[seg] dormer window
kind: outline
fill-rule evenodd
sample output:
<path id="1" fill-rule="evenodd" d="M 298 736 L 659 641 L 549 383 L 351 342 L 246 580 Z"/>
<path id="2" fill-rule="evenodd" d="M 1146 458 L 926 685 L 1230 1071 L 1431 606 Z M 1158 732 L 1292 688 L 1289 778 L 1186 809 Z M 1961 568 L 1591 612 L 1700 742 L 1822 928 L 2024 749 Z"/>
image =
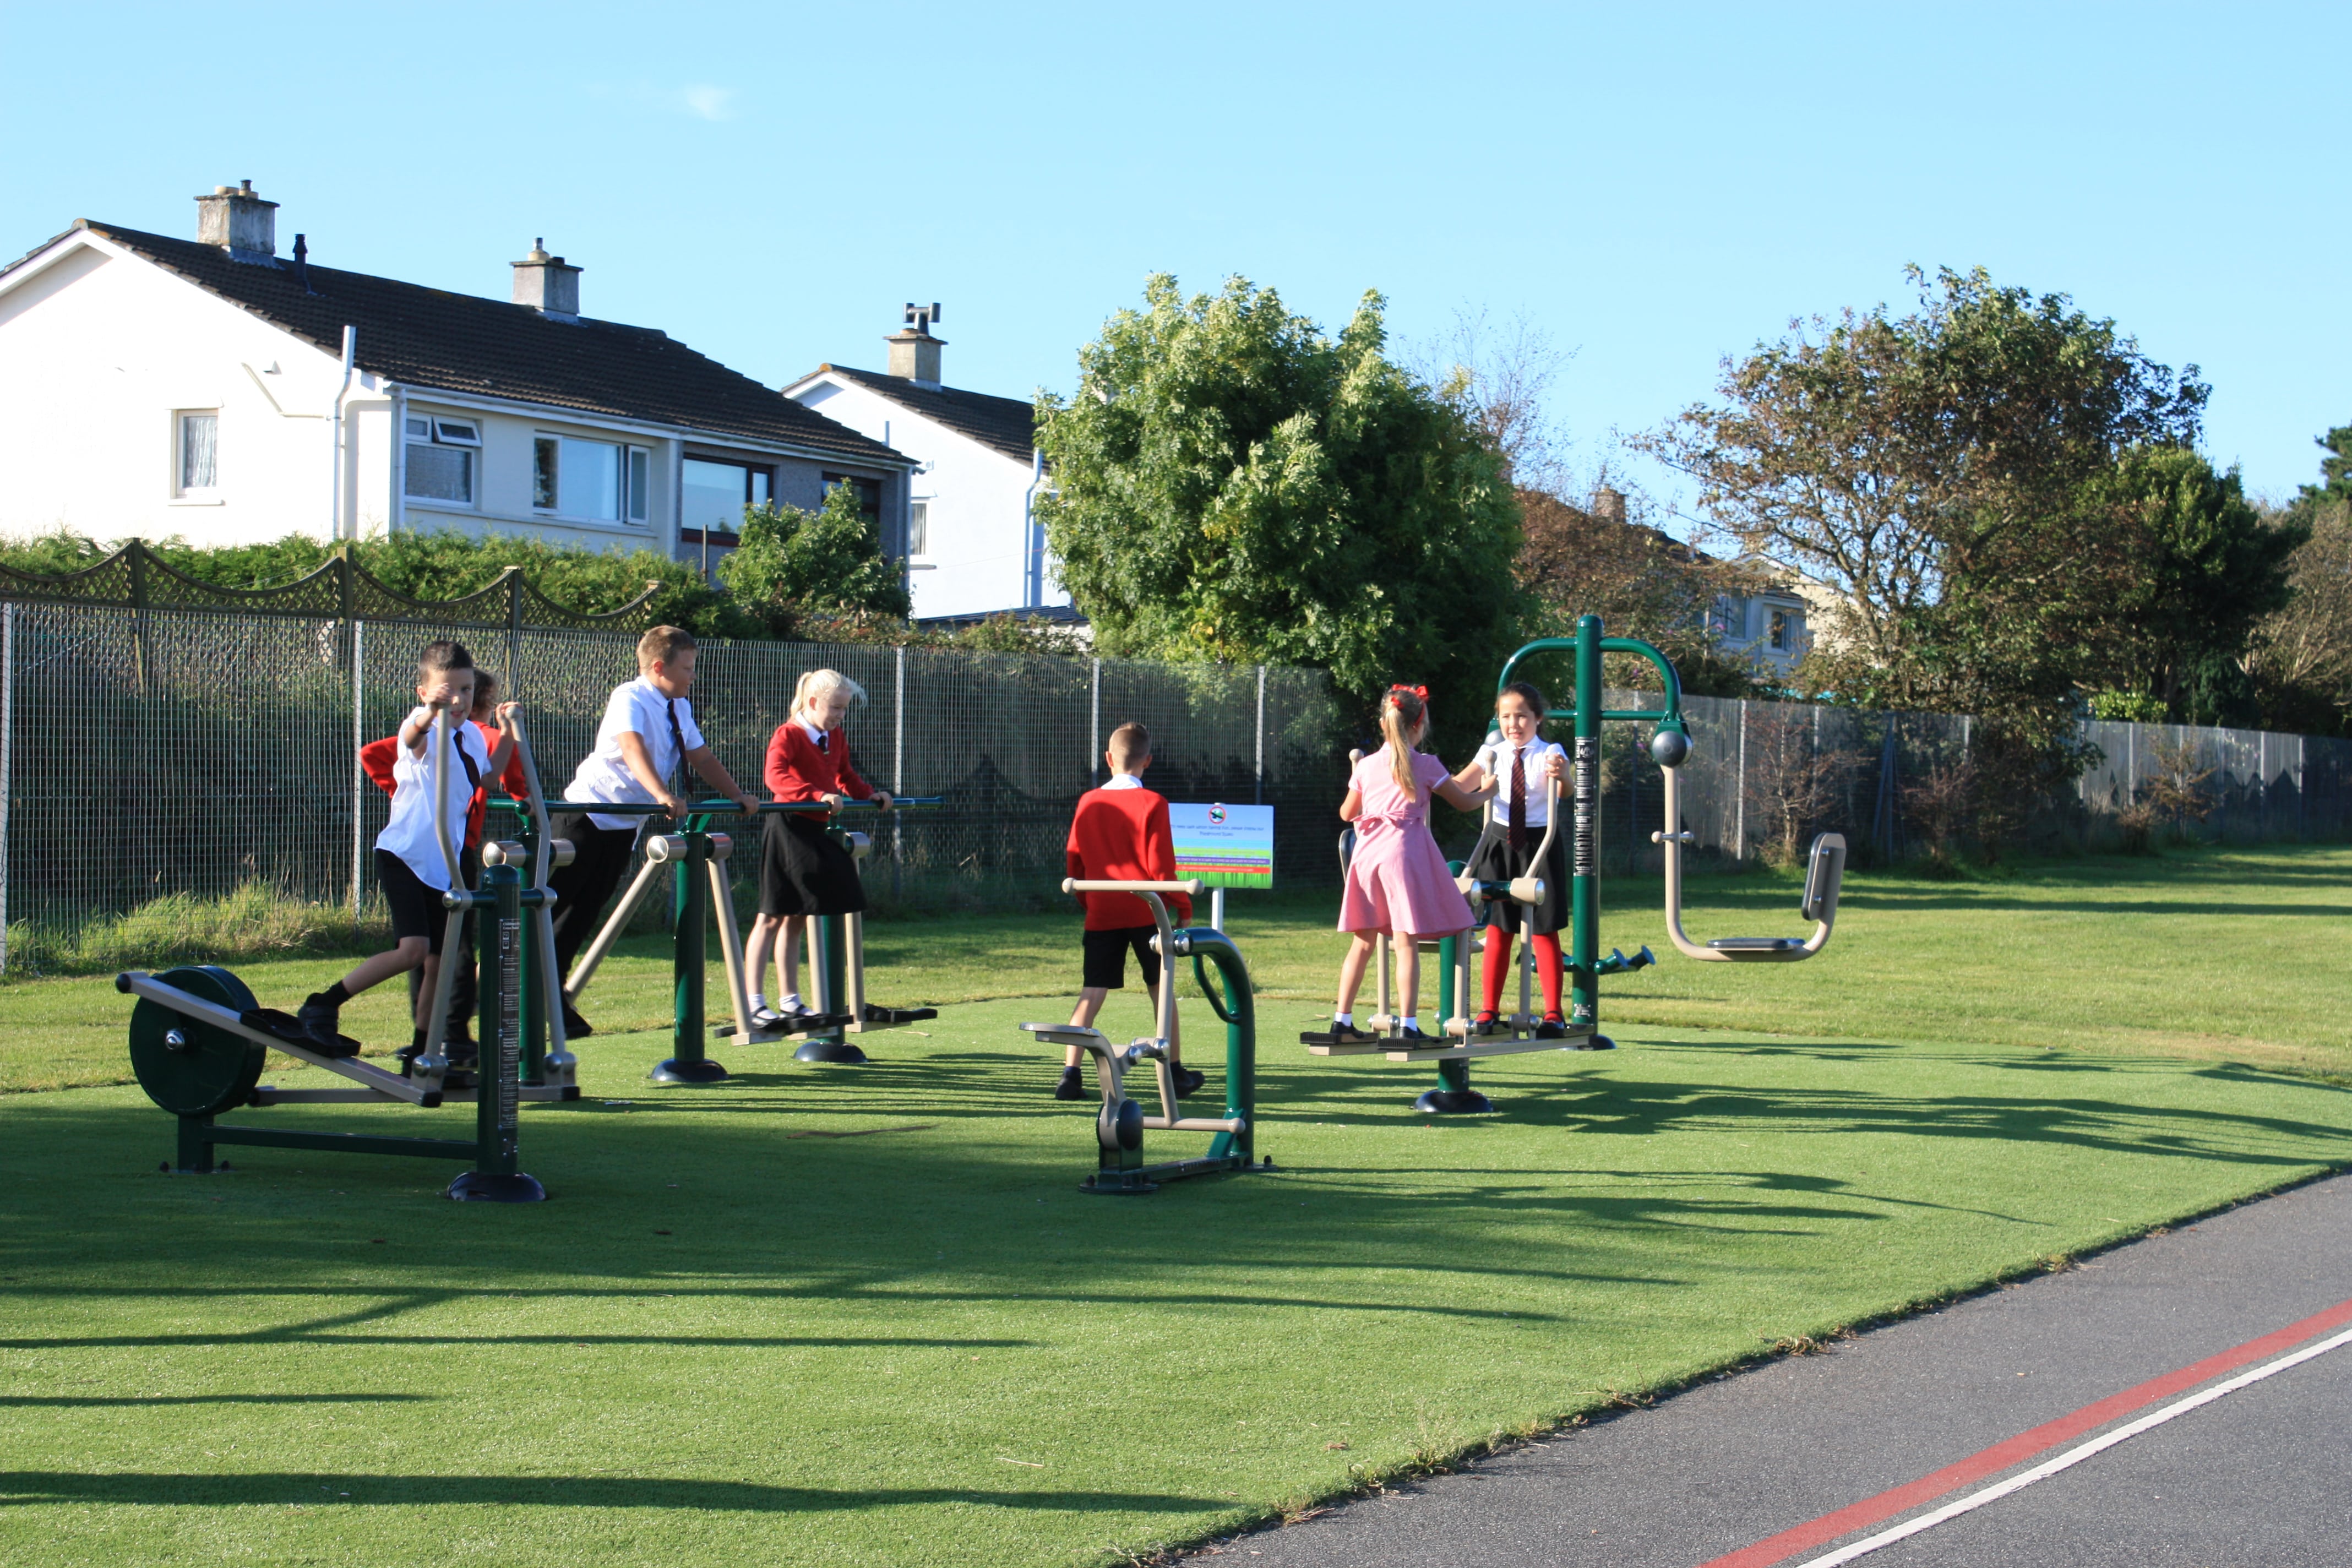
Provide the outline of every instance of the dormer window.
<path id="1" fill-rule="evenodd" d="M 477 455 L 482 445 L 478 422 L 430 416 L 408 416 L 405 422 L 404 494 L 411 498 L 470 506 L 474 503 Z"/>

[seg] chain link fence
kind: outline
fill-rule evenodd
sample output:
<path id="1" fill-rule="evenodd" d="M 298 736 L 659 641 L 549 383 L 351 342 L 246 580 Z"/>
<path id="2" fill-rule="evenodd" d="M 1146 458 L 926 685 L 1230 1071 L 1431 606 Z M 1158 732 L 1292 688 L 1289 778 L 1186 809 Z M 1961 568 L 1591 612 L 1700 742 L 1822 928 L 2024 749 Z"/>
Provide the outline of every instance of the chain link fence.
<path id="1" fill-rule="evenodd" d="M 414 700 L 415 652 L 430 637 L 458 637 L 526 707 L 546 788 L 559 792 L 590 743 L 611 687 L 635 675 L 634 632 L 506 624 L 7 600 L 0 616 L 0 968 L 36 973 L 89 928 L 177 898 L 215 900 L 258 888 L 271 900 L 374 918 L 371 848 L 389 803 L 357 770 L 357 747 L 392 731 Z M 1109 731 L 1135 719 L 1154 735 L 1153 787 L 1172 799 L 1275 805 L 1277 887 L 1332 886 L 1345 753 L 1365 722 L 1318 671 L 858 646 L 711 642 L 700 653 L 696 712 L 720 759 L 756 791 L 766 744 L 803 670 L 830 665 L 861 683 L 869 697 L 847 719 L 856 763 L 876 785 L 947 804 L 883 824 L 867 880 L 877 900 L 935 906 L 1044 905 L 1058 879 L 1071 803 L 1095 782 Z M 1695 748 L 1683 774 L 1684 826 L 1727 860 L 1794 852 L 1818 830 L 1843 831 L 1861 856 L 1890 861 L 1919 853 L 1937 831 L 1937 795 L 1967 764 L 1971 736 L 1968 719 L 1693 697 L 1685 701 Z M 2063 798 L 2033 802 L 2028 829 L 2039 844 L 2099 847 L 2155 829 L 2229 843 L 2343 837 L 2352 827 L 2352 742 L 2252 731 L 2093 722 L 2085 731 L 2103 757 Z M 1603 736 L 1602 864 L 1612 872 L 1654 868 L 1663 793 L 1645 724 L 1613 723 Z M 1612 690 L 1612 708 L 1654 707 L 1655 697 Z M 1459 817 L 1440 826 L 1450 849 L 1468 847 Z"/>
<path id="2" fill-rule="evenodd" d="M 82 929 L 175 896 L 216 900 L 257 885 L 278 899 L 373 917 L 373 846 L 390 803 L 358 770 L 357 748 L 393 731 L 414 702 L 415 656 L 425 640 L 454 636 L 524 705 L 545 788 L 559 794 L 590 745 L 612 687 L 635 676 L 635 635 L 536 626 L 315 617 L 11 602 L 0 605 L 0 895 L 6 942 L 0 966 L 37 973 L 44 954 L 71 948 Z M 944 797 L 944 806 L 885 821 L 867 879 L 877 899 L 922 904 L 1044 903 L 1060 879 L 1071 803 L 1105 776 L 1099 761 L 1112 729 L 1135 719 L 1154 735 L 1153 786 L 1171 799 L 1276 805 L 1277 884 L 1332 879 L 1328 834 L 1340 710 L 1322 672 L 1266 667 L 1202 667 L 914 648 L 709 640 L 698 655 L 695 712 L 718 757 L 758 795 L 766 745 L 803 671 L 830 665 L 866 690 L 846 721 L 854 759 L 869 782 L 899 795 Z"/>

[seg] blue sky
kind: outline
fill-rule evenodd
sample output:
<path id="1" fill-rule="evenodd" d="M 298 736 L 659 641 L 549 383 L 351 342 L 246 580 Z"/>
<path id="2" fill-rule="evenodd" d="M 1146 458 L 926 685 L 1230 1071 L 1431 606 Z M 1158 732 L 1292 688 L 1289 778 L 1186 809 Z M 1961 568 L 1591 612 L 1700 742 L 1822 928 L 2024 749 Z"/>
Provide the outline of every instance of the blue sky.
<path id="1" fill-rule="evenodd" d="M 1367 287 L 1387 294 L 1396 339 L 1427 343 L 1464 310 L 1533 320 L 1574 355 L 1557 385 L 1553 410 L 1585 464 L 1711 389 L 1719 358 L 1783 331 L 1790 316 L 1906 298 L 1905 263 L 1972 265 L 2114 318 L 2160 361 L 2200 363 L 2213 384 L 2208 450 L 2273 495 L 2315 476 L 2314 435 L 2352 419 L 2352 208 L 2347 202 L 2352 9 L 2313 5 L 1622 6 L 667 5 L 61 5 L 0 0 L 0 130 L 10 151 L 2 249 L 18 255 L 81 216 L 192 236 L 194 194 L 244 177 L 280 204 L 281 250 L 304 230 L 318 262 L 498 297 L 534 236 L 581 266 L 587 313 L 654 326 L 772 384 L 827 361 L 877 367 L 906 300 L 942 300 L 950 383 L 1013 395 L 1071 384 L 1076 349 L 1159 268 L 1200 289 L 1239 272 L 1335 328 Z"/>

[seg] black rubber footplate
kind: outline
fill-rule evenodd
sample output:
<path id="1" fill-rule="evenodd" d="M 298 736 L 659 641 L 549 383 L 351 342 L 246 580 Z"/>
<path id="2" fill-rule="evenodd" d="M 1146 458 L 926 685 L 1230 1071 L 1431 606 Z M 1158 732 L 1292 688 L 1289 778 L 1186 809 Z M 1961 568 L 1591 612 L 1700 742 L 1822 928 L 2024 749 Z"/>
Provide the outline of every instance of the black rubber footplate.
<path id="1" fill-rule="evenodd" d="M 247 1026 L 320 1056 L 343 1058 L 359 1056 L 362 1048 L 361 1042 L 350 1037 L 337 1034 L 331 1046 L 321 1041 L 304 1027 L 297 1017 L 277 1009 L 257 1008 L 240 1014 L 240 1021 Z"/>

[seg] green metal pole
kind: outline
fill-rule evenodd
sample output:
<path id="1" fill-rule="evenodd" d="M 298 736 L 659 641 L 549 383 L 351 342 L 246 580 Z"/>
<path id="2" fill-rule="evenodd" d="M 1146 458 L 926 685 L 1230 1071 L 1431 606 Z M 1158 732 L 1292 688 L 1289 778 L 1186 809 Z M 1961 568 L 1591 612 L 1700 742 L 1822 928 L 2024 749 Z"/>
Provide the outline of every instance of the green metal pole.
<path id="1" fill-rule="evenodd" d="M 652 1081 L 667 1084 L 700 1084 L 719 1081 L 729 1076 L 723 1066 L 707 1058 L 705 994 L 709 904 L 707 867 L 712 858 L 707 816 L 696 816 L 683 825 L 688 852 L 674 863 L 673 906 L 675 918 L 674 983 L 675 1022 L 672 1057 L 656 1065 L 649 1076 Z"/>
<path id="2" fill-rule="evenodd" d="M 545 983 L 541 975 L 541 957 L 535 922 L 550 919 L 550 911 L 542 902 L 525 909 L 520 965 L 520 1028 L 521 1050 L 519 1080 L 535 1087 L 544 1082 L 544 1062 L 547 1052 L 548 1022 L 544 1015 Z M 520 815 L 520 838 L 524 849 L 523 865 L 536 866 L 539 836 L 535 822 L 528 812 Z"/>
<path id="3" fill-rule="evenodd" d="M 1232 940 L 1213 929 L 1194 928 L 1185 933 L 1196 973 L 1213 1009 L 1227 1024 L 1226 1097 L 1225 1118 L 1242 1120 L 1245 1128 L 1241 1133 L 1219 1132 L 1212 1142 L 1210 1159 L 1231 1161 L 1236 1168 L 1248 1168 L 1255 1161 L 1255 1037 L 1254 994 L 1246 967 Z M 1217 968 L 1224 1000 L 1221 1006 L 1200 965 L 1204 957 Z"/>
<path id="4" fill-rule="evenodd" d="M 1457 968 L 1460 959 L 1460 944 L 1469 937 L 1467 931 L 1446 937 L 1440 942 L 1439 1013 L 1441 1025 L 1455 1016 L 1460 1001 L 1456 994 Z M 1452 1095 L 1467 1095 L 1471 1089 L 1468 1060 L 1443 1061 L 1437 1064 L 1441 1089 Z M 1453 862 L 1449 867 L 1459 876 L 1464 863 Z"/>
<path id="5" fill-rule="evenodd" d="M 447 1195 L 459 1201 L 528 1202 L 543 1200 L 545 1194 L 538 1181 L 519 1172 L 519 1089 L 523 921 L 521 875 L 513 866 L 484 868 L 480 890 L 491 907 L 477 910 L 479 972 L 478 1030 L 482 1056 L 477 1098 L 476 1168 L 451 1184 Z"/>
<path id="6" fill-rule="evenodd" d="M 1601 645 L 1602 624 L 1599 616 L 1588 615 L 1579 618 L 1576 628 L 1575 699 L 1573 738 L 1573 834 L 1571 845 L 1571 1010 L 1569 1021 L 1571 1030 L 1598 1030 L 1597 950 L 1600 894 L 1598 862 L 1600 752 L 1603 709 Z"/>

